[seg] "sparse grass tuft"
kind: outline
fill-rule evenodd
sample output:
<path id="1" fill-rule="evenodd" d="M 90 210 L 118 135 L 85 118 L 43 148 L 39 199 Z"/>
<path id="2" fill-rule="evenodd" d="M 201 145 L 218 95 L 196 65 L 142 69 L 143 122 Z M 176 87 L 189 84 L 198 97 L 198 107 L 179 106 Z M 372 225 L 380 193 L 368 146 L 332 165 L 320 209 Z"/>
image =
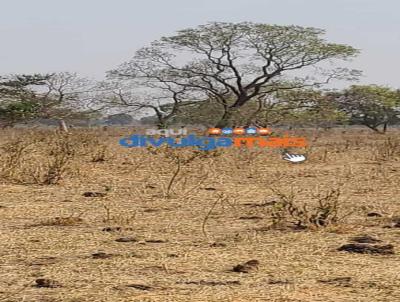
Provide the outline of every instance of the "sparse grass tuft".
<path id="1" fill-rule="evenodd" d="M 337 224 L 343 217 L 339 219 L 339 207 L 340 189 L 331 189 L 322 194 L 320 193 L 313 195 L 314 200 L 310 202 L 300 202 L 296 200 L 297 194 L 301 194 L 301 190 L 295 190 L 292 186 L 288 194 L 276 188 L 270 188 L 278 198 L 278 201 L 274 202 L 269 211 L 272 222 L 271 228 L 279 227 L 288 224 L 292 225 L 298 229 L 312 229 L 325 227 Z"/>

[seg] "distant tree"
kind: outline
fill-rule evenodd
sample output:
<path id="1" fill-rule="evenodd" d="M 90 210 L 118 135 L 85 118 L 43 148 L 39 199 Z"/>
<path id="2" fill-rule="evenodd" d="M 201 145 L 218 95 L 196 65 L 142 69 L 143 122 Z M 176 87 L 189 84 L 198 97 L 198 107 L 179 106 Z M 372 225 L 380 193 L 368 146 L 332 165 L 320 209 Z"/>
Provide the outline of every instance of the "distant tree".
<path id="1" fill-rule="evenodd" d="M 214 126 L 218 122 L 220 118 L 223 113 L 223 107 L 218 103 L 211 100 L 206 100 L 187 104 L 183 103 L 184 106 L 181 106 L 178 113 L 170 119 L 169 123 L 174 124 L 199 125 L 210 127 Z M 172 104 L 165 104 L 164 107 L 167 108 Z"/>
<path id="2" fill-rule="evenodd" d="M 65 118 L 81 118 L 97 113 L 85 107 L 85 102 L 89 97 L 89 93 L 92 87 L 87 80 L 79 77 L 73 73 L 62 72 L 64 73 L 24 75 L 12 75 L 0 78 L 0 120 L 3 127 L 12 126 L 18 123 L 27 123 L 41 118 L 48 119 L 57 119 L 63 124 Z"/>
<path id="3" fill-rule="evenodd" d="M 110 81 L 102 83 L 101 95 L 98 97 L 98 101 L 104 108 L 117 110 L 121 110 L 127 113 L 133 113 L 137 114 L 140 112 L 153 112 L 157 121 L 156 123 L 159 128 L 166 128 L 168 121 L 176 112 L 181 101 L 181 96 L 183 92 L 166 91 L 161 91 L 160 95 L 151 94 L 147 91 L 140 90 L 140 87 L 136 87 L 136 83 L 128 81 Z M 167 111 L 161 107 L 164 100 L 173 100 L 171 110 Z"/>
<path id="4" fill-rule="evenodd" d="M 67 72 L 52 73 L 46 80 L 40 93 L 41 101 L 43 105 L 41 117 L 47 118 L 58 119 L 61 127 L 66 129 L 66 120 L 90 119 L 97 116 L 99 109 L 95 110 L 89 107 L 93 100 L 93 94 L 96 90 L 96 85 L 87 79 L 79 76 L 75 73 Z"/>
<path id="5" fill-rule="evenodd" d="M 321 63 L 349 59 L 359 52 L 351 46 L 329 43 L 323 37 L 324 31 L 320 29 L 296 26 L 283 26 L 245 22 L 241 23 L 213 23 L 179 31 L 175 36 L 165 37 L 138 51 L 132 60 L 111 71 L 111 74 L 122 79 L 133 79 L 158 89 L 166 85 L 176 92 L 183 88 L 193 96 L 185 100 L 212 100 L 221 104 L 224 110 L 216 126 L 225 126 L 230 124 L 235 111 L 261 94 L 270 93 L 282 89 L 294 89 L 323 84 L 335 78 L 352 78 L 359 73 L 342 68 L 327 70 L 316 67 Z M 306 76 L 301 77 L 311 66 L 314 77 Z M 278 83 L 286 83 L 283 87 Z M 303 70 L 301 74 L 296 71 Z"/>
<path id="6" fill-rule="evenodd" d="M 99 89 L 100 93 L 96 99 L 102 108 L 118 110 L 128 113 L 153 113 L 156 120 L 155 124 L 160 128 L 166 128 L 175 115 L 179 112 L 179 108 L 189 104 L 185 99 L 194 97 L 188 94 L 185 87 L 179 87 L 175 85 L 167 83 L 163 83 L 156 85 L 153 83 L 140 83 L 127 79 L 114 79 L 115 75 L 110 75 L 109 80 L 100 84 Z"/>
<path id="7" fill-rule="evenodd" d="M 134 119 L 133 118 L 131 115 L 124 113 L 118 113 L 120 114 L 115 114 L 107 116 L 105 122 L 110 125 L 128 125 L 132 123 Z"/>
<path id="8" fill-rule="evenodd" d="M 34 86 L 43 86 L 45 82 L 49 77 L 51 75 L 45 75 L 36 74 L 32 75 L 17 75 L 6 77 L 0 77 L 0 123 L 2 128 L 7 127 L 11 127 L 17 123 L 30 121 L 35 118 L 40 114 L 42 106 L 39 98 L 32 88 Z"/>
<path id="9" fill-rule="evenodd" d="M 338 124 L 342 124 L 346 122 L 346 117 L 336 106 L 330 99 L 327 94 L 322 91 L 313 89 L 292 89 L 290 90 L 282 90 L 262 95 L 248 102 L 233 113 L 231 120 L 234 126 L 247 126 L 252 125 L 264 127 L 280 125 L 291 126 L 304 126 L 328 128 Z M 224 110 L 222 105 L 211 100 L 207 100 L 202 102 L 197 102 L 188 106 L 181 108 L 179 113 L 171 120 L 172 123 L 197 124 L 208 126 L 213 126 L 219 119 Z M 234 102 L 233 97 L 229 102 Z"/>
<path id="10" fill-rule="evenodd" d="M 339 111 L 335 103 L 332 102 L 328 94 L 320 90 L 312 89 L 295 89 L 291 90 L 284 90 L 278 91 L 273 94 L 269 94 L 259 99 L 259 106 L 257 111 L 253 115 L 252 120 L 257 124 L 265 126 L 277 125 L 296 126 L 303 126 L 329 128 L 339 124 L 343 124 L 347 122 L 346 115 Z"/>
<path id="11" fill-rule="evenodd" d="M 337 104 L 341 111 L 347 114 L 353 123 L 364 125 L 378 133 L 385 133 L 389 125 L 395 123 L 400 115 L 400 92 L 387 87 L 375 85 L 354 85 L 349 88 L 341 92 L 332 94 L 331 97 Z"/>

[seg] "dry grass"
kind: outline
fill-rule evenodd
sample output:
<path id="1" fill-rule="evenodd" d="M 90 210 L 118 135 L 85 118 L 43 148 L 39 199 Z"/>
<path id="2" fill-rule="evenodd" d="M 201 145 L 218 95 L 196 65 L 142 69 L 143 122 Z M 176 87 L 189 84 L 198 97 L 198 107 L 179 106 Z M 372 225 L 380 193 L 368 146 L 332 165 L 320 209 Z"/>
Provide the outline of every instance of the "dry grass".
<path id="1" fill-rule="evenodd" d="M 209 152 L 197 152 L 193 150 L 139 149 L 125 149 L 118 145 L 119 138 L 130 133 L 128 128 L 108 131 L 78 130 L 67 136 L 50 132 L 10 130 L 1 132 L 0 155 L 0 241 L 0 301 L 61 302 L 102 301 L 387 301 L 400 301 L 399 257 L 400 195 L 400 134 L 395 131 L 385 136 L 358 129 L 345 132 L 333 130 L 327 132 L 299 131 L 295 134 L 305 135 L 313 142 L 305 164 L 294 165 L 282 160 L 275 150 L 240 150 L 233 148 Z M 380 244 L 394 245 L 395 255 L 375 255 L 351 253 L 336 250 L 343 245 L 351 242 L 351 237 L 368 235 L 380 240 Z M 257 269 L 239 270 L 233 268 L 245 266 L 251 260 L 257 260 Z"/>

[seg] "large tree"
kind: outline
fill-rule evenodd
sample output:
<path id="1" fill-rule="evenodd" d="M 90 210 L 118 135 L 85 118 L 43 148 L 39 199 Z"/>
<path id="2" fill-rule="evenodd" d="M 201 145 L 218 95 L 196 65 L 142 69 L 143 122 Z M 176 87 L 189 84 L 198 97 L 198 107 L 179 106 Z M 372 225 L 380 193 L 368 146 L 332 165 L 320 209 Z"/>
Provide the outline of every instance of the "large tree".
<path id="1" fill-rule="evenodd" d="M 358 72 L 342 68 L 326 68 L 335 60 L 345 60 L 356 55 L 358 51 L 351 46 L 326 42 L 324 38 L 324 30 L 309 27 L 272 25 L 256 23 L 244 22 L 242 23 L 211 23 L 193 28 L 181 30 L 174 36 L 165 37 L 138 51 L 132 59 L 109 73 L 122 79 L 133 79 L 143 84 L 158 87 L 168 84 L 174 92 L 182 88 L 196 95 L 195 99 L 211 99 L 223 105 L 224 112 L 217 126 L 224 126 L 229 124 L 234 111 L 261 94 L 270 93 L 282 89 L 288 89 L 319 85 L 335 78 L 347 78 L 357 76 Z M 308 73 L 314 76 L 304 76 Z M 279 83 L 285 83 L 282 87 Z"/>
<path id="2" fill-rule="evenodd" d="M 332 93 L 331 96 L 341 111 L 347 114 L 353 123 L 364 125 L 378 133 L 385 133 L 388 127 L 391 123 L 395 123 L 400 115 L 400 91 L 387 87 L 375 85 L 354 85 L 349 88 L 339 93 Z"/>

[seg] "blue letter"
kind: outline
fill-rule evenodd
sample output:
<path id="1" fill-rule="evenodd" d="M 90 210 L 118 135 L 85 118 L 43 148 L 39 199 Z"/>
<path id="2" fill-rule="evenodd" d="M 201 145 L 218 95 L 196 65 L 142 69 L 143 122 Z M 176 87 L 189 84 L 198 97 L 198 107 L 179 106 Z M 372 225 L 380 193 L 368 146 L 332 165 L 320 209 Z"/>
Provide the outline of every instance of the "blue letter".
<path id="1" fill-rule="evenodd" d="M 198 146 L 200 150 L 206 150 L 204 151 L 212 150 L 216 149 L 216 145 L 215 138 L 211 137 L 202 137 L 203 140 L 200 139 L 199 142 L 201 143 Z"/>
<path id="2" fill-rule="evenodd" d="M 201 140 L 199 140 L 196 136 L 196 135 L 191 134 L 185 137 L 181 138 L 181 145 L 184 147 L 193 147 L 201 145 Z"/>
<path id="3" fill-rule="evenodd" d="M 146 138 L 139 135 L 133 135 L 129 138 L 124 138 L 119 141 L 120 145 L 126 147 L 142 147 L 146 146 Z M 132 142 L 129 142 L 130 141 Z"/>
<path id="4" fill-rule="evenodd" d="M 149 137 L 148 140 L 150 144 L 156 147 L 158 147 L 166 141 L 166 138 L 164 137 L 162 137 L 157 140 L 153 137 Z"/>
<path id="5" fill-rule="evenodd" d="M 174 148 L 179 147 L 186 147 L 187 145 L 185 138 L 181 138 L 179 142 L 180 143 L 177 143 L 177 139 L 173 138 L 169 138 L 167 139 L 169 146 L 170 146 Z"/>
<path id="6" fill-rule="evenodd" d="M 219 137 L 217 143 L 217 147 L 231 147 L 233 143 L 232 139 L 231 138 L 223 137 Z"/>

